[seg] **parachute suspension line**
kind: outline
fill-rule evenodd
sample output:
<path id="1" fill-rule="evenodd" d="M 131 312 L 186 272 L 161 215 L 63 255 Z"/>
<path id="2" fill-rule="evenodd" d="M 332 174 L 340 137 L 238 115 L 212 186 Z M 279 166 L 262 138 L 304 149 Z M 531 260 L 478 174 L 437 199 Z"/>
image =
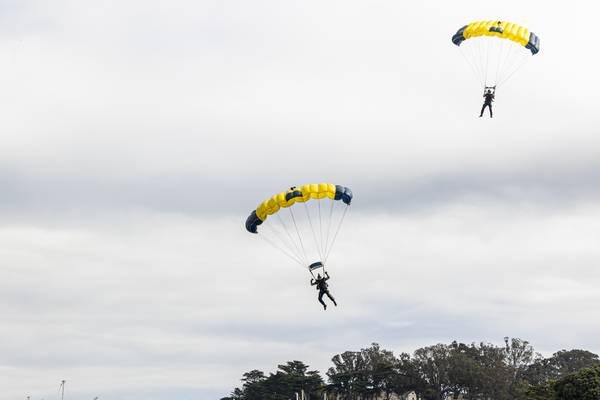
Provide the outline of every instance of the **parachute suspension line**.
<path id="1" fill-rule="evenodd" d="M 482 76 L 483 83 L 485 86 L 485 75 L 483 59 L 483 47 L 482 42 L 479 37 L 478 39 L 477 37 L 477 58 Z"/>
<path id="2" fill-rule="evenodd" d="M 318 205 L 319 221 L 320 240 L 320 243 L 323 243 L 323 233 L 322 224 L 321 205 L 321 201 L 318 201 Z M 322 259 L 321 261 L 323 261 Z"/>
<path id="3" fill-rule="evenodd" d="M 297 249 L 295 251 L 294 247 L 295 243 L 285 240 L 284 235 L 277 229 L 271 224 L 266 224 L 262 231 L 265 240 L 269 241 L 270 239 L 272 245 L 278 248 L 277 241 L 270 237 L 278 238 L 281 243 L 287 252 L 291 254 L 293 259 L 301 263 L 302 258 L 301 255 Z M 272 234 L 270 235 L 266 233 Z"/>
<path id="4" fill-rule="evenodd" d="M 497 53 L 497 41 L 488 41 L 487 49 L 486 68 L 486 86 L 487 84 L 487 80 L 488 78 L 492 79 L 491 74 L 492 73 L 490 65 L 494 60 L 493 61 L 493 56 L 498 54 Z M 495 84 L 495 80 L 494 82 L 489 82 L 494 86 Z"/>
<path id="5" fill-rule="evenodd" d="M 299 248 L 295 242 L 288 233 L 287 227 L 285 228 L 286 236 L 278 229 L 272 224 L 267 225 L 272 233 L 273 233 L 274 237 L 278 238 L 281 242 L 298 260 L 302 261 L 302 255 Z M 287 235 L 287 240 L 286 238 Z"/>
<path id="6" fill-rule="evenodd" d="M 332 240 L 331 245 L 327 250 L 324 262 L 325 265 L 325 262 L 329 256 L 329 255 L 337 237 L 343 222 L 346 214 L 350 206 L 346 205 L 341 218 L 334 235 Z"/>
<path id="7" fill-rule="evenodd" d="M 497 55 L 495 71 L 494 76 L 494 84 L 496 84 L 498 79 L 498 75 L 499 61 L 497 60 L 500 60 L 503 52 L 503 46 L 504 42 L 505 41 L 501 40 L 499 41 L 495 41 L 495 48 L 496 46 L 495 54 Z"/>
<path id="8" fill-rule="evenodd" d="M 509 75 L 510 71 L 512 71 L 516 63 L 520 60 L 520 56 L 519 52 L 512 51 L 510 55 L 510 58 L 507 59 L 505 64 L 503 67 L 502 73 L 499 79 L 499 83 L 505 81 L 507 74 Z"/>
<path id="9" fill-rule="evenodd" d="M 291 208 L 292 207 L 287 207 L 291 216 L 296 232 L 298 238 L 300 243 L 306 264 L 307 267 L 310 263 L 308 259 L 300 233 L 295 219 L 294 214 Z"/>
<path id="10" fill-rule="evenodd" d="M 461 54 L 467 59 L 473 70 L 478 81 L 483 85 L 483 83 L 481 80 L 481 73 L 479 70 L 477 59 L 475 52 L 475 43 L 467 43 L 464 45 L 459 47 L 461 50 Z"/>
<path id="11" fill-rule="evenodd" d="M 477 79 L 481 82 L 480 76 L 479 75 L 473 63 L 467 56 L 465 53 L 465 51 L 459 46 L 460 53 L 467 63 L 471 69 L 474 74 L 476 79 Z"/>
<path id="12" fill-rule="evenodd" d="M 523 58 L 527 59 L 530 53 L 523 51 L 521 46 L 506 39 L 492 40 L 488 40 L 484 37 L 481 38 L 473 38 L 471 43 L 466 43 L 458 47 L 461 54 L 471 69 L 479 79 L 483 88 L 492 86 L 497 88 L 505 83 L 517 72 L 522 68 L 525 62 Z"/>
<path id="13" fill-rule="evenodd" d="M 507 76 L 501 81 L 498 84 L 498 85 L 503 84 L 509 80 L 512 76 L 524 66 L 527 61 L 527 56 L 521 59 L 521 60 L 515 69 Z"/>
<path id="14" fill-rule="evenodd" d="M 296 256 L 291 253 L 290 253 L 280 246 L 278 245 L 271 239 L 268 236 L 264 235 L 264 227 L 261 235 L 258 235 L 264 240 L 272 246 L 297 263 L 301 266 L 303 266 L 303 263 Z"/>
<path id="15" fill-rule="evenodd" d="M 290 241 L 294 246 L 300 259 L 302 259 L 302 253 L 296 242 L 292 237 L 289 230 L 288 230 L 279 213 L 274 214 L 276 215 Z"/>
<path id="16" fill-rule="evenodd" d="M 485 86 L 486 82 L 485 81 L 485 73 L 483 59 L 483 47 L 482 42 L 480 38 L 476 38 L 476 46 L 474 46 L 475 60 L 477 61 L 479 70 L 480 72 L 480 80 L 482 81 L 482 85 Z"/>
<path id="17" fill-rule="evenodd" d="M 471 58 L 476 66 L 478 73 L 478 78 L 482 86 L 484 85 L 483 78 L 483 73 L 481 69 L 480 62 L 480 58 L 477 52 L 478 47 L 476 43 L 478 43 L 479 42 L 474 42 L 470 48 L 471 54 Z"/>
<path id="18" fill-rule="evenodd" d="M 496 67 L 495 82 L 497 86 L 497 84 L 499 80 L 499 75 L 501 62 L 504 51 L 506 46 L 507 40 L 501 40 L 499 54 Z"/>
<path id="19" fill-rule="evenodd" d="M 511 48 L 510 57 L 507 58 L 502 69 L 502 73 L 499 82 L 503 83 L 507 81 L 509 77 L 513 75 L 521 66 L 520 64 L 514 71 L 513 67 L 521 61 L 527 57 L 522 56 L 527 53 L 520 51 L 520 46 L 513 44 Z"/>
<path id="20" fill-rule="evenodd" d="M 484 81 L 486 86 L 488 86 L 488 82 L 489 62 L 489 56 L 490 50 L 489 52 L 490 45 L 490 41 L 484 41 L 483 47 L 484 47 L 484 57 L 485 62 L 484 73 L 485 74 Z"/>
<path id="21" fill-rule="evenodd" d="M 325 244 L 325 250 L 329 249 L 328 248 L 329 238 L 330 234 L 330 230 L 333 218 L 332 219 L 334 206 L 336 202 L 335 201 L 331 201 L 330 204 L 330 209 L 327 227 L 326 237 Z"/>
<path id="22" fill-rule="evenodd" d="M 318 242 L 315 231 L 306 202 L 303 202 L 304 206 L 311 229 L 313 236 L 314 242 L 320 258 L 322 261 L 323 257 L 323 252 L 321 243 Z"/>
<path id="23" fill-rule="evenodd" d="M 514 47 L 509 43 L 508 46 L 508 50 L 506 54 L 502 59 L 502 62 L 500 66 L 499 71 L 497 82 L 501 81 L 502 80 L 503 72 L 508 60 L 511 59 L 512 55 L 514 51 Z"/>
<path id="24" fill-rule="evenodd" d="M 493 57 L 494 53 L 496 56 L 498 53 L 498 46 L 497 41 L 492 41 L 492 43 L 487 47 L 489 48 L 488 55 L 488 60 L 487 62 L 488 66 L 487 70 L 488 76 L 490 80 L 491 86 L 493 86 L 495 81 L 494 80 L 495 77 L 491 68 L 490 65 L 492 62 L 495 62 L 495 59 L 492 59 Z M 490 61 L 491 58 L 492 61 Z"/>
<path id="25" fill-rule="evenodd" d="M 274 227 L 272 227 L 275 232 L 282 242 L 287 244 L 288 248 L 295 254 L 298 259 L 302 261 L 303 258 L 302 253 L 298 245 L 292 236 L 290 230 L 281 217 L 278 214 L 279 220 L 286 235 L 288 239 L 287 241 L 283 239 L 283 235 L 281 235 L 279 231 L 275 231 Z"/>
<path id="26" fill-rule="evenodd" d="M 486 61 L 485 72 L 485 76 L 484 81 L 486 86 L 488 85 L 488 81 L 487 81 L 489 69 L 489 65 L 490 45 L 490 41 L 485 41 L 485 57 Z"/>

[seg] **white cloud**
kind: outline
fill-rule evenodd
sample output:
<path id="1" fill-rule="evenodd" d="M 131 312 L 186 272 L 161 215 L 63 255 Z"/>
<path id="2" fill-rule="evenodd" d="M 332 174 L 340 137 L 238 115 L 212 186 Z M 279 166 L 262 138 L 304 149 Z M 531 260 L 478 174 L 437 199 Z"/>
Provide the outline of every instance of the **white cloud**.
<path id="1" fill-rule="evenodd" d="M 26 395 L 51 398 L 61 378 L 78 398 L 106 394 L 118 399 L 213 398 L 230 390 L 245 371 L 256 368 L 270 371 L 280 362 L 299 358 L 324 372 L 333 353 L 364 347 L 374 340 L 398 352 L 439 341 L 501 340 L 504 335 L 524 337 L 545 353 L 574 346 L 600 352 L 594 333 L 600 328 L 590 305 L 598 302 L 597 242 L 600 226 L 597 183 L 599 117 L 596 109 L 598 56 L 594 53 L 597 5 L 589 1 L 524 3 L 511 0 L 497 3 L 471 1 L 403 4 L 389 1 L 288 3 L 271 1 L 117 2 L 3 3 L 0 28 L 0 106 L 3 110 L 0 153 L 0 306 L 4 317 L 0 334 L 0 399 Z M 304 272 L 243 231 L 243 220 L 262 198 L 291 185 L 323 180 L 347 185 L 355 191 L 354 207 L 331 258 L 332 288 L 341 305 L 322 313 Z M 468 21 L 497 16 L 526 24 L 542 38 L 542 51 L 498 95 L 493 120 L 475 118 L 480 106 L 480 90 L 450 40 L 451 33 Z"/>

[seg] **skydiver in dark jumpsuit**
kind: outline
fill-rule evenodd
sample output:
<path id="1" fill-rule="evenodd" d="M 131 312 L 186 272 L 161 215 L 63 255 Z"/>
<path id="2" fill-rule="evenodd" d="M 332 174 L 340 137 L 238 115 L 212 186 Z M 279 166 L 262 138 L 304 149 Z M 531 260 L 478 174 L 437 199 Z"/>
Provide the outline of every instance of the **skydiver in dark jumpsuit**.
<path id="1" fill-rule="evenodd" d="M 492 109 L 492 102 L 494 101 L 495 95 L 491 89 L 487 89 L 484 93 L 483 97 L 485 98 L 483 106 L 481 110 L 480 117 L 482 117 L 485 109 L 485 108 L 489 106 L 490 118 L 493 118 Z"/>
<path id="2" fill-rule="evenodd" d="M 325 277 L 321 277 L 318 273 L 316 280 L 311 278 L 311 286 L 317 286 L 316 290 L 319 290 L 318 300 L 323 306 L 326 311 L 327 306 L 322 299 L 323 295 L 327 295 L 336 307 L 337 305 L 335 300 L 328 290 L 328 285 L 326 281 L 330 279 L 329 274 L 325 271 Z"/>

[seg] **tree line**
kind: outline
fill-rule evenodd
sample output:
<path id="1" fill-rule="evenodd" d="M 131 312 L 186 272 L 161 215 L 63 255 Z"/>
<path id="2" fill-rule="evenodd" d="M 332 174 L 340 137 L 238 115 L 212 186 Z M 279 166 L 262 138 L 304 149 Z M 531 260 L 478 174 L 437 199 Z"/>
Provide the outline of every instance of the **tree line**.
<path id="1" fill-rule="evenodd" d="M 330 399 L 349 400 L 386 400 L 392 398 L 401 398 L 412 392 L 421 400 L 447 400 L 451 399 L 478 400 L 600 400 L 600 360 L 598 355 L 585 350 L 561 350 L 546 358 L 536 352 L 531 344 L 524 340 L 506 337 L 502 346 L 486 343 L 463 343 L 437 344 L 417 349 L 413 354 L 402 353 L 397 356 L 391 351 L 382 348 L 376 343 L 359 351 L 347 351 L 332 358 L 332 365 L 326 372 L 326 381 L 320 374 L 301 361 L 295 360 L 278 365 L 276 371 L 268 374 L 258 370 L 254 370 L 244 373 L 241 380 L 242 385 L 222 400 L 284 400 L 295 399 L 295 394 L 304 391 L 308 399 L 322 399 L 325 392 Z"/>

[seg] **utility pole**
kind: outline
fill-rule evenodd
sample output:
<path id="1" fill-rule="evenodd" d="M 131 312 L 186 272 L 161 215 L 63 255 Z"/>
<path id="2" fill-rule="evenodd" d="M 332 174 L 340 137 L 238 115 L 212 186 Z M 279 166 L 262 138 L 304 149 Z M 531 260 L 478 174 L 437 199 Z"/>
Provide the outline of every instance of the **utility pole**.
<path id="1" fill-rule="evenodd" d="M 64 395 L 65 385 L 66 381 L 62 379 L 61 384 L 59 387 L 59 391 L 61 392 L 61 400 L 64 400 Z"/>

